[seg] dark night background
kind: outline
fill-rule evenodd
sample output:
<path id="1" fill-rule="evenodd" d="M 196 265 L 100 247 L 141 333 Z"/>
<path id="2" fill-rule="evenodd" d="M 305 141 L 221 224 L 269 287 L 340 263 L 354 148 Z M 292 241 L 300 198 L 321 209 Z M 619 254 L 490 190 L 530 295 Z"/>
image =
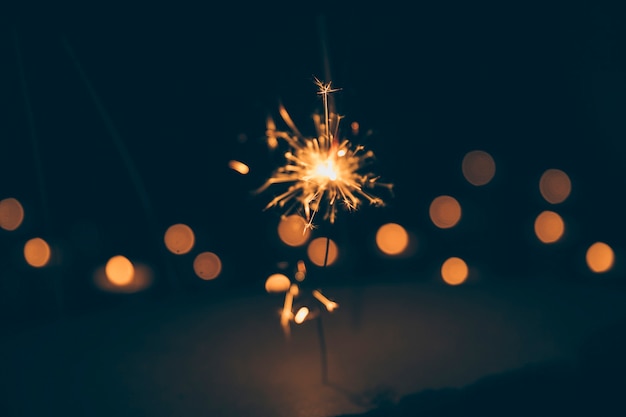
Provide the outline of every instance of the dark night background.
<path id="1" fill-rule="evenodd" d="M 346 116 L 344 127 L 354 120 L 373 133 L 362 140 L 377 154 L 374 170 L 395 186 L 393 199 L 380 191 L 388 206 L 341 213 L 334 227 L 322 226 L 316 233 L 330 232 L 344 251 L 341 262 L 318 277 L 324 284 L 363 285 L 412 280 L 435 282 L 441 261 L 451 255 L 462 256 L 477 272 L 467 285 L 509 282 L 549 282 L 564 286 L 585 284 L 623 292 L 626 248 L 624 207 L 626 141 L 626 28 L 619 2 L 429 2 L 392 9 L 311 4 L 292 14 L 273 6 L 227 4 L 222 11 L 214 7 L 165 4 L 40 9 L 36 12 L 17 11 L 0 33 L 0 95 L 3 111 L 0 120 L 0 198 L 15 197 L 25 206 L 25 223 L 15 232 L 0 231 L 2 325 L 10 336 L 65 316 L 74 317 L 141 299 L 159 299 L 173 293 L 230 294 L 241 290 L 262 293 L 265 278 L 277 269 L 276 263 L 304 258 L 303 249 L 285 248 L 274 235 L 280 212 L 262 210 L 272 193 L 251 195 L 276 165 L 263 142 L 267 115 L 279 121 L 278 104 L 282 101 L 302 131 L 311 132 L 311 114 L 321 106 L 312 77 L 326 78 L 325 59 L 334 85 L 343 89 L 335 95 L 339 112 Z M 104 294 L 92 285 L 92 271 L 118 252 L 154 267 L 155 285 L 140 294 Z M 378 256 L 372 242 L 377 226 L 390 221 L 400 223 L 417 238 L 415 255 L 397 260 Z M 483 188 L 465 182 L 460 168 L 463 155 L 473 149 L 487 150 L 495 158 L 496 178 Z M 562 168 L 572 179 L 572 195 L 556 208 L 543 201 L 538 189 L 539 176 L 548 168 Z M 428 204 L 439 194 L 450 194 L 460 201 L 464 217 L 455 229 L 439 230 L 428 219 Z M 533 235 L 532 224 L 537 213 L 550 208 L 559 212 L 566 221 L 566 236 L 555 245 L 542 245 Z M 192 254 L 176 257 L 164 249 L 161 236 L 169 225 L 181 222 L 190 225 L 197 235 Z M 615 268 L 603 276 L 591 275 L 584 262 L 585 248 L 598 239 L 610 243 L 616 253 Z M 27 267 L 21 254 L 23 242 L 33 236 L 45 237 L 55 250 L 52 264 L 40 270 Z M 193 275 L 192 256 L 203 249 L 217 253 L 223 261 L 223 272 L 215 281 L 203 282 Z M 112 123 L 106 123 L 78 70 L 78 62 Z M 232 158 L 249 164 L 251 173 L 243 177 L 227 167 Z M 139 182 L 134 182 L 115 141 L 115 135 L 126 150 Z"/>

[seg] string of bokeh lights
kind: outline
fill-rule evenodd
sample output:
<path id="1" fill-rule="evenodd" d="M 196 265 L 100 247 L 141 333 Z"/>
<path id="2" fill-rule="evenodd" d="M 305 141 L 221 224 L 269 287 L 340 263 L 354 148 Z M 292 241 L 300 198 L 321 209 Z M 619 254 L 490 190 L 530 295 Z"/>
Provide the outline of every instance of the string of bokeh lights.
<path id="1" fill-rule="evenodd" d="M 534 222 L 534 235 L 538 241 L 546 245 L 557 244 L 562 238 L 567 227 L 557 208 L 570 194 L 572 185 L 569 177 L 562 169 L 550 168 L 541 174 L 537 189 L 544 200 L 552 206 L 536 215 Z M 120 254 L 113 256 L 103 265 L 94 268 L 94 281 L 100 290 L 112 292 L 134 292 L 144 290 L 151 285 L 153 273 L 148 265 L 132 261 Z M 292 214 L 281 218 L 276 227 L 276 233 L 281 243 L 290 247 L 306 247 L 307 260 L 318 267 L 323 264 L 325 250 L 325 238 L 312 238 L 310 231 L 301 232 L 306 220 L 298 214 Z M 411 251 L 413 235 L 399 222 L 379 225 L 375 237 L 375 246 L 381 255 L 392 258 L 405 256 Z M 495 162 L 489 153 L 483 150 L 474 150 L 465 155 L 461 163 L 464 179 L 474 186 L 483 186 L 490 182 L 495 174 Z M 433 224 L 440 229 L 451 229 L 458 225 L 462 217 L 462 209 L 458 200 L 451 195 L 439 195 L 431 201 L 428 214 Z M 171 254 L 185 255 L 191 252 L 195 244 L 194 230 L 186 224 L 173 224 L 163 233 L 164 244 Z M 600 274 L 610 271 L 615 261 L 615 253 L 610 244 L 602 241 L 596 241 L 586 245 L 585 262 L 590 271 Z M 50 244 L 41 236 L 32 236 L 23 241 L 23 261 L 32 268 L 46 268 L 53 254 Z M 4 197 L 0 202 L 0 229 L 12 234 L 19 229 L 27 214 L 19 200 L 14 197 Z M 199 279 L 211 280 L 220 276 L 222 269 L 222 259 L 215 253 L 203 250 L 193 258 L 193 269 Z M 448 285 L 460 285 L 468 279 L 469 269 L 465 260 L 452 255 L 440 265 L 440 278 Z M 331 239 L 327 264 L 332 266 L 340 255 L 340 247 Z M 247 175 L 250 168 L 238 161 L 230 161 L 229 166 L 240 174 Z M 268 277 L 268 293 L 283 287 L 270 285 Z"/>
<path id="2" fill-rule="evenodd" d="M 571 193 L 572 183 L 567 173 L 557 168 L 549 168 L 541 174 L 537 187 L 539 194 L 550 206 L 536 215 L 533 226 L 536 239 L 544 245 L 553 245 L 562 240 L 567 226 L 558 209 L 559 205 L 566 201 Z M 282 244 L 291 247 L 306 247 L 306 258 L 315 266 L 332 266 L 341 255 L 340 244 L 327 237 L 313 237 L 310 230 L 311 216 L 296 213 L 282 216 L 276 227 L 277 236 Z M 116 254 L 100 265 L 94 267 L 93 280 L 98 289 L 108 292 L 131 293 L 145 290 L 152 285 L 154 274 L 151 266 L 128 258 L 122 254 Z M 375 247 L 379 255 L 389 258 L 406 258 L 414 255 L 416 249 L 415 234 L 398 222 L 380 224 L 375 234 Z M 462 175 L 467 182 L 476 187 L 482 187 L 491 182 L 496 174 L 496 164 L 491 154 L 484 150 L 476 149 L 465 154 L 460 164 Z M 428 214 L 430 221 L 440 230 L 455 228 L 462 220 L 462 206 L 453 195 L 439 195 L 430 202 Z M 194 230 L 187 224 L 178 223 L 170 226 L 163 232 L 163 243 L 169 252 L 178 256 L 189 255 L 196 247 Z M 615 262 L 615 253 L 610 244 L 601 240 L 586 244 L 585 262 L 591 273 L 602 274 L 611 270 Z M 40 269 L 48 266 L 54 254 L 50 244 L 42 236 L 30 236 L 23 241 L 23 260 L 30 267 Z M 0 230 L 14 234 L 21 226 L 27 214 L 18 198 L 14 196 L 0 196 Z M 223 266 L 221 257 L 213 251 L 202 251 L 195 255 L 192 262 L 193 270 L 198 278 L 208 282 L 221 276 Z M 467 282 L 470 271 L 467 260 L 451 254 L 439 266 L 439 276 L 444 283 L 454 286 Z M 267 277 L 265 289 L 269 292 L 289 292 L 285 283 L 289 281 L 289 289 L 293 284 L 285 274 L 280 273 Z M 240 175 L 250 175 L 251 171 L 249 165 L 237 160 L 231 160 L 226 163 L 230 169 Z M 295 282 L 301 282 L 306 274 L 304 260 L 299 258 L 294 274 Z M 359 124 L 353 121 L 350 125 L 352 132 L 358 132 Z M 268 137 L 268 144 L 271 148 L 277 144 L 270 139 L 276 139 L 275 135 Z M 378 179 L 373 176 L 367 176 L 362 184 Z M 322 124 L 317 129 L 330 129 Z"/>

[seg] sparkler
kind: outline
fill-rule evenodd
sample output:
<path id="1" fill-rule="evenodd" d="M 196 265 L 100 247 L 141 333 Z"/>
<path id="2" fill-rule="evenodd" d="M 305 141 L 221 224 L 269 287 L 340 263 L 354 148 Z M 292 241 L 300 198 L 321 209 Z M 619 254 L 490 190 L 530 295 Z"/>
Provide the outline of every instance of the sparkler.
<path id="1" fill-rule="evenodd" d="M 258 189 L 257 194 L 276 184 L 290 184 L 287 189 L 272 199 L 265 208 L 290 206 L 286 209 L 285 216 L 300 207 L 307 221 L 306 227 L 312 228 L 314 218 L 319 211 L 323 211 L 323 218 L 333 224 L 336 220 L 338 203 L 342 203 L 348 211 L 357 210 L 364 200 L 375 206 L 384 206 L 383 200 L 369 191 L 376 186 L 382 186 L 391 190 L 392 185 L 378 182 L 379 177 L 372 173 L 362 171 L 374 159 L 374 153 L 361 145 L 354 145 L 347 139 L 339 139 L 339 125 L 342 117 L 329 109 L 329 95 L 339 90 L 332 87 L 331 82 L 325 83 L 315 78 L 318 94 L 322 96 L 324 105 L 324 115 L 314 114 L 313 118 L 317 137 L 306 137 L 300 133 L 285 108 L 281 105 L 278 111 L 291 132 L 278 130 L 273 120 L 268 118 L 266 134 L 269 146 L 276 147 L 278 138 L 284 140 L 290 148 L 284 154 L 285 164 L 274 171 L 273 175 Z"/>

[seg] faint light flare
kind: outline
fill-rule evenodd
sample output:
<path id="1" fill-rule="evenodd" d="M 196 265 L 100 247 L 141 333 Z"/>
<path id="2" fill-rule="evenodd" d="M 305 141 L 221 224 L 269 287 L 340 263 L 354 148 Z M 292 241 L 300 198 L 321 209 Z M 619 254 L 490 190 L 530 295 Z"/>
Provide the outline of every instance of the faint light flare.
<path id="1" fill-rule="evenodd" d="M 134 271 L 130 282 L 124 285 L 119 285 L 115 284 L 108 278 L 105 270 L 105 266 L 101 266 L 94 271 L 93 278 L 95 286 L 99 289 L 103 291 L 115 293 L 135 293 L 144 290 L 152 285 L 153 279 L 153 273 L 152 268 L 142 263 L 133 263 L 133 267 Z"/>
<path id="2" fill-rule="evenodd" d="M 0 201 L 0 228 L 9 231 L 14 231 L 21 225 L 24 219 L 24 210 L 22 205 L 16 198 L 9 197 Z"/>
<path id="3" fill-rule="evenodd" d="M 332 301 L 325 296 L 318 290 L 314 290 L 313 289 L 312 294 L 316 299 L 322 303 L 329 312 L 333 311 L 339 307 L 338 303 Z"/>
<path id="4" fill-rule="evenodd" d="M 444 281 L 448 284 L 454 286 L 459 285 L 465 282 L 468 276 L 468 269 L 467 265 L 464 260 L 458 257 L 450 257 L 442 264 L 441 271 L 441 275 Z"/>
<path id="5" fill-rule="evenodd" d="M 534 224 L 534 228 L 535 234 L 540 241 L 547 244 L 556 242 L 561 239 L 565 228 L 564 222 L 561 216 L 557 213 L 552 211 L 547 210 L 540 213 L 536 218 Z"/>
<path id="6" fill-rule="evenodd" d="M 289 214 L 293 210 L 301 207 L 307 222 L 307 227 L 311 227 L 316 214 L 322 209 L 324 219 L 334 223 L 337 215 L 337 208 L 340 202 L 348 210 L 357 210 L 364 199 L 374 206 L 384 206 L 383 200 L 368 191 L 376 186 L 383 186 L 391 190 L 393 185 L 378 183 L 379 177 L 370 172 L 360 173 L 374 158 L 374 153 L 360 145 L 355 146 L 347 139 L 339 140 L 338 135 L 340 116 L 329 111 L 328 95 L 338 90 L 331 88 L 331 82 L 323 83 L 316 79 L 316 84 L 324 102 L 324 117 L 314 114 L 313 119 L 318 137 L 305 137 L 299 132 L 285 108 L 280 105 L 279 113 L 291 131 L 278 131 L 273 121 L 268 119 L 266 135 L 269 143 L 279 138 L 286 142 L 289 148 L 284 154 L 285 164 L 274 171 L 273 175 L 256 191 L 259 193 L 276 184 L 289 184 L 286 190 L 276 196 L 267 204 L 266 209 L 273 207 L 284 208 L 288 204 L 285 214 Z"/>
<path id="7" fill-rule="evenodd" d="M 195 235 L 192 228 L 185 224 L 179 223 L 170 226 L 166 231 L 164 237 L 164 243 L 169 251 L 175 254 L 181 255 L 189 253 L 195 245 Z"/>
<path id="8" fill-rule="evenodd" d="M 586 250 L 586 263 L 590 270 L 595 273 L 603 273 L 609 271 L 613 266 L 615 258 L 613 249 L 607 244 L 603 242 L 595 242 Z"/>
<path id="9" fill-rule="evenodd" d="M 50 247 L 44 239 L 37 237 L 34 238 L 30 239 L 25 243 L 23 250 L 24 257 L 26 261 L 30 266 L 34 267 L 39 268 L 43 267 L 48 264 L 51 256 L 51 252 Z"/>
<path id="10" fill-rule="evenodd" d="M 114 285 L 119 286 L 124 286 L 129 284 L 132 282 L 135 271 L 133 264 L 128 258 L 122 255 L 115 255 L 108 260 L 105 266 L 105 271 L 107 279 Z"/>
<path id="11" fill-rule="evenodd" d="M 459 202 L 453 197 L 446 195 L 435 197 L 431 203 L 429 209 L 429 215 L 432 222 L 439 228 L 445 229 L 454 227 L 460 220 L 462 212 Z"/>
<path id="12" fill-rule="evenodd" d="M 571 190 L 571 181 L 568 175 L 564 171 L 557 169 L 547 169 L 542 175 L 539 182 L 540 193 L 546 201 L 552 204 L 559 204 L 566 200 L 570 194 Z"/>
<path id="13" fill-rule="evenodd" d="M 494 177 L 496 170 L 496 165 L 494 159 L 488 152 L 481 150 L 474 150 L 467 153 L 462 160 L 462 172 L 466 180 L 471 184 L 477 186 L 487 185 Z"/>

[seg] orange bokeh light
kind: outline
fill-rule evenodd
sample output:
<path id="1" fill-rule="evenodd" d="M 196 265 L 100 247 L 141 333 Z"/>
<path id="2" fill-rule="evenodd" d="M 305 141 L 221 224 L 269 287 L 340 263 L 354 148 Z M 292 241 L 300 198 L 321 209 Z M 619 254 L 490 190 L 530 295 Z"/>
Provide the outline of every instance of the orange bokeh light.
<path id="1" fill-rule="evenodd" d="M 553 243 L 557 241 L 562 237 L 565 228 L 563 220 L 560 215 L 552 211 L 547 210 L 540 213 L 536 218 L 534 224 L 534 230 L 537 237 L 542 243 Z"/>
<path id="2" fill-rule="evenodd" d="M 325 237 L 320 237 L 311 241 L 308 246 L 307 251 L 308 256 L 312 263 L 320 267 L 332 265 L 336 260 L 338 256 L 338 248 L 334 241 Z M 325 258 L 327 258 L 325 266 L 324 264 Z M 326 250 L 328 246 L 328 251 Z"/>
<path id="3" fill-rule="evenodd" d="M 181 255 L 189 253 L 192 249 L 195 243 L 195 235 L 192 229 L 187 224 L 174 224 L 167 229 L 164 236 L 164 241 L 167 248 L 172 253 Z"/>
<path id="4" fill-rule="evenodd" d="M 217 278 L 220 274 L 222 270 L 222 264 L 221 260 L 217 254 L 210 252 L 202 252 L 195 257 L 193 265 L 194 271 L 198 277 L 204 280 L 211 280 Z"/>
<path id="5" fill-rule="evenodd" d="M 607 244 L 603 242 L 596 242 L 588 248 L 586 255 L 586 262 L 591 271 L 597 273 L 601 273 L 609 271 L 613 266 L 615 257 L 613 249 Z"/>
<path id="6" fill-rule="evenodd" d="M 437 227 L 444 229 L 454 227 L 459 221 L 461 217 L 461 207 L 459 203 L 454 197 L 443 195 L 435 198 L 430 204 L 429 213 L 431 220 Z"/>
<path id="7" fill-rule="evenodd" d="M 24 212 L 23 207 L 17 199 L 13 198 L 6 198 L 0 201 L 0 228 L 10 231 L 16 230 L 22 223 L 24 218 Z"/>
<path id="8" fill-rule="evenodd" d="M 285 292 L 290 289 L 291 283 L 289 279 L 285 274 L 276 273 L 271 275 L 266 279 L 265 286 L 266 291 L 269 293 Z"/>
<path id="9" fill-rule="evenodd" d="M 409 243 L 409 236 L 406 230 L 401 225 L 394 223 L 388 223 L 381 226 L 378 230 L 375 237 L 376 243 L 380 251 L 388 255 L 399 255 L 405 252 Z"/>
<path id="10" fill-rule="evenodd" d="M 490 154 L 481 150 L 475 150 L 467 153 L 462 160 L 462 171 L 466 180 L 473 185 L 480 186 L 487 184 L 493 179 L 496 171 L 496 166 L 494 160 Z"/>
<path id="11" fill-rule="evenodd" d="M 561 203 L 567 199 L 571 191 L 571 182 L 569 176 L 561 170 L 557 169 L 548 169 L 541 176 L 539 184 L 540 192 L 543 198 L 548 202 L 552 204 L 556 204 Z"/>
<path id="12" fill-rule="evenodd" d="M 133 280 L 135 269 L 131 261 L 123 255 L 117 255 L 110 258 L 105 265 L 105 273 L 108 280 L 113 284 L 119 286 L 125 286 L 130 284 Z"/>
<path id="13" fill-rule="evenodd" d="M 31 266 L 39 268 L 47 265 L 49 261 L 51 256 L 51 252 L 50 248 L 48 244 L 44 239 L 37 237 L 29 240 L 25 243 L 23 251 L 24 257 L 27 263 Z"/>
<path id="14" fill-rule="evenodd" d="M 299 215 L 293 214 L 295 215 L 283 216 L 278 225 L 277 229 L 280 240 L 284 243 L 289 246 L 295 247 L 304 245 L 308 240 L 310 236 L 310 229 L 306 227 L 307 223 L 305 219 Z"/>
<path id="15" fill-rule="evenodd" d="M 441 271 L 441 275 L 444 281 L 445 282 L 450 285 L 459 285 L 465 282 L 468 276 L 469 271 L 467 265 L 464 260 L 458 257 L 450 257 L 442 264 Z"/>

